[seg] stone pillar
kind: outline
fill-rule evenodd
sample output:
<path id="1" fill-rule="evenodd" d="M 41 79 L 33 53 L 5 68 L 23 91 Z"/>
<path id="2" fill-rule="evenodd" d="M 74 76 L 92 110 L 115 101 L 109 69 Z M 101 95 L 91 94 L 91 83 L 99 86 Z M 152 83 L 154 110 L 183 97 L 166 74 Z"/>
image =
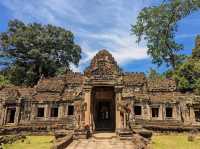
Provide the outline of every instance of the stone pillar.
<path id="1" fill-rule="evenodd" d="M 58 108 L 58 118 L 61 118 L 65 116 L 65 113 L 63 112 L 65 112 L 64 108 L 64 104 L 61 104 Z"/>
<path id="2" fill-rule="evenodd" d="M 188 109 L 190 114 L 189 117 L 190 122 L 195 123 L 196 122 L 195 118 L 195 114 L 194 109 L 192 106 L 187 107 L 190 109 Z"/>
<path id="3" fill-rule="evenodd" d="M 148 120 L 150 120 L 151 116 L 151 110 L 150 106 L 146 103 L 144 103 L 142 107 L 143 107 L 142 110 L 143 108 L 142 115 L 143 119 Z"/>
<path id="4" fill-rule="evenodd" d="M 44 116 L 45 120 L 49 120 L 48 119 L 50 116 L 50 107 L 47 103 L 44 107 Z"/>
<path id="5" fill-rule="evenodd" d="M 33 104 L 31 110 L 31 120 L 34 120 L 37 114 L 37 108 L 36 104 Z"/>
<path id="6" fill-rule="evenodd" d="M 5 114 L 5 110 L 2 103 L 0 105 L 0 110 L 1 108 L 0 113 L 1 111 L 0 116 L 0 125 L 3 125 Z"/>
<path id="7" fill-rule="evenodd" d="M 92 123 L 91 120 L 91 95 L 92 87 L 90 86 L 86 86 L 88 87 L 84 88 L 84 94 L 85 92 L 84 101 L 86 103 L 85 118 L 85 125 L 90 125 L 90 127 Z"/>
<path id="8" fill-rule="evenodd" d="M 160 115 L 161 113 L 160 117 L 161 115 L 161 120 L 164 120 L 165 118 L 165 107 L 163 103 L 160 105 Z"/>
<path id="9" fill-rule="evenodd" d="M 127 121 L 126 123 L 127 118 L 126 117 L 126 113 L 124 113 L 124 124 L 123 128 L 126 128 L 126 125 Z"/>
<path id="10" fill-rule="evenodd" d="M 161 103 L 159 106 L 159 113 L 158 118 L 159 120 L 163 120 L 163 105 Z"/>
<path id="11" fill-rule="evenodd" d="M 172 106 L 172 119 L 176 119 L 177 117 L 177 112 L 176 105 L 174 103 Z"/>
<path id="12" fill-rule="evenodd" d="M 115 120 L 116 126 L 116 130 L 122 128 L 122 124 L 121 123 L 122 121 L 120 116 L 120 112 L 118 108 L 118 103 L 120 103 L 122 99 L 122 87 L 115 87 L 115 102 L 116 116 L 116 122 Z"/>
<path id="13" fill-rule="evenodd" d="M 7 105 L 4 109 L 4 111 L 3 122 L 2 122 L 4 126 L 6 124 L 7 114 Z"/>
<path id="14" fill-rule="evenodd" d="M 18 125 L 19 121 L 20 113 L 20 106 L 16 106 L 16 110 L 14 124 L 17 125 Z"/>

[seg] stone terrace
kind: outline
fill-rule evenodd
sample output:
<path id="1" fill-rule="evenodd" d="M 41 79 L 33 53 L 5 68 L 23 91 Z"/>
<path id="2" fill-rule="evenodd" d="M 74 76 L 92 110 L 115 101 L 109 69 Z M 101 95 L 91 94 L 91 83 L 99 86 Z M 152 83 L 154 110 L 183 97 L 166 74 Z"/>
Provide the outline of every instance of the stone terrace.
<path id="1" fill-rule="evenodd" d="M 90 139 L 84 140 L 86 139 L 79 140 L 75 140 L 66 148 L 69 149 L 106 149 L 104 148 L 109 149 L 134 149 L 134 145 L 131 141 L 127 140 L 120 140 L 116 138 L 110 139 L 96 139 L 92 138 Z"/>

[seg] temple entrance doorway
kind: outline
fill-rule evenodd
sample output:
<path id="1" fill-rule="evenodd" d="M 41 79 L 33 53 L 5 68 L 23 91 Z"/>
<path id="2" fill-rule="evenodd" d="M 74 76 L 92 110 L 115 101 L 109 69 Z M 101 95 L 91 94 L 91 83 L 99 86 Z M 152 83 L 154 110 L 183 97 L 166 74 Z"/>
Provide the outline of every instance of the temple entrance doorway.
<path id="1" fill-rule="evenodd" d="M 93 106 L 93 115 L 94 127 L 95 131 L 114 131 L 115 129 L 115 100 L 114 87 L 107 87 L 104 86 L 100 87 L 94 87 L 92 91 L 93 98 L 92 102 Z"/>

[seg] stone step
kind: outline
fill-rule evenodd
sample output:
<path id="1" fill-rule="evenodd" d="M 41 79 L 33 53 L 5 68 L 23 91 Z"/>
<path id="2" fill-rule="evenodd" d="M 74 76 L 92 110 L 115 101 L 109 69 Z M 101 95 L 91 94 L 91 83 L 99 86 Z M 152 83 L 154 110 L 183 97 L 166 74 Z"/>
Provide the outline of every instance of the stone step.
<path id="1" fill-rule="evenodd" d="M 93 136 L 93 138 L 99 140 L 108 139 L 112 139 L 117 137 L 116 133 L 94 133 Z"/>
<path id="2" fill-rule="evenodd" d="M 133 140 L 133 136 L 124 136 L 122 137 L 121 135 L 120 140 Z"/>

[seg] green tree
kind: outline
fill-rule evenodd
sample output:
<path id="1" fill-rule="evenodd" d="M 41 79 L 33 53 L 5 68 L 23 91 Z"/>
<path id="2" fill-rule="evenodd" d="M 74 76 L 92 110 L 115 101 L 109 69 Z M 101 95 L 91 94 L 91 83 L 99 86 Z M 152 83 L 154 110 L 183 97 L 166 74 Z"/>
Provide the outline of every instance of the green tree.
<path id="1" fill-rule="evenodd" d="M 10 83 L 10 82 L 7 77 L 3 76 L 5 75 L 0 74 L 0 86 L 5 85 L 11 84 Z"/>
<path id="2" fill-rule="evenodd" d="M 199 36 L 197 36 L 196 43 L 196 47 L 193 49 L 192 54 L 191 56 L 187 58 L 187 60 L 178 67 L 174 73 L 174 76 L 177 81 L 179 89 L 185 91 L 191 90 L 192 91 L 197 92 L 195 93 L 200 94 L 200 61 L 199 57 L 200 49 L 200 40 Z"/>
<path id="3" fill-rule="evenodd" d="M 161 76 L 155 69 L 151 68 L 150 69 L 148 73 L 148 78 L 152 80 L 154 80 L 161 77 Z"/>
<path id="4" fill-rule="evenodd" d="M 198 0 L 166 0 L 158 6 L 148 7 L 144 8 L 139 14 L 137 21 L 135 25 L 132 25 L 131 32 L 136 35 L 138 39 L 137 42 L 140 42 L 142 38 L 147 41 L 148 53 L 152 58 L 152 62 L 158 65 L 159 66 L 163 64 L 164 63 L 168 64 L 168 66 L 172 66 L 173 69 L 175 69 L 177 65 L 183 59 L 182 55 L 178 54 L 181 49 L 182 51 L 183 47 L 182 45 L 177 43 L 174 38 L 177 31 L 177 22 L 181 20 L 195 11 L 197 11 L 200 7 L 200 1 Z"/>
<path id="5" fill-rule="evenodd" d="M 8 57 L 14 59 L 14 61 L 9 67 L 7 75 L 11 82 L 17 85 L 23 85 L 21 84 L 30 85 L 34 85 L 38 80 L 42 76 L 54 76 L 57 72 L 61 72 L 61 69 L 65 71 L 69 69 L 70 62 L 78 66 L 79 61 L 81 57 L 81 48 L 74 42 L 74 38 L 73 33 L 63 28 L 50 25 L 43 25 L 35 23 L 29 24 L 25 24 L 18 20 L 11 20 L 8 25 L 8 31 L 0 33 L 0 47 L 1 57 Z"/>
<path id="6" fill-rule="evenodd" d="M 192 57 L 194 58 L 198 58 L 196 59 L 200 58 L 200 35 L 197 35 L 195 45 L 195 47 L 192 51 Z"/>

